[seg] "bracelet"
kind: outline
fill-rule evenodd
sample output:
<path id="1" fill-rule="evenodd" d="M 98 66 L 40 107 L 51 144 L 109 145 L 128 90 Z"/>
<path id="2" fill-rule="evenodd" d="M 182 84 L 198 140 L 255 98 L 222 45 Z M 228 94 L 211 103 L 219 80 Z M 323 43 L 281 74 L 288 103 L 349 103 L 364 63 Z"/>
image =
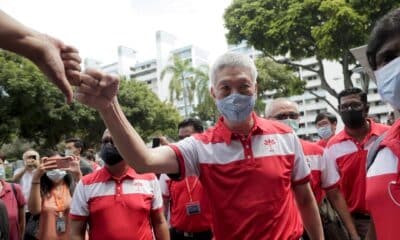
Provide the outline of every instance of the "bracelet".
<path id="1" fill-rule="evenodd" d="M 32 180 L 31 184 L 40 184 L 40 182 L 33 182 Z"/>

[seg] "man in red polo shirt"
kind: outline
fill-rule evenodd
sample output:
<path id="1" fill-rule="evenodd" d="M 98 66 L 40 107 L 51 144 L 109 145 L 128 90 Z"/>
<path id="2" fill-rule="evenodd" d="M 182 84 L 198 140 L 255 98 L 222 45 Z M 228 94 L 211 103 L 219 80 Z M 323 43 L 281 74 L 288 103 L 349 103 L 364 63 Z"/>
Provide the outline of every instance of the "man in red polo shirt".
<path id="1" fill-rule="evenodd" d="M 117 145 L 125 160 L 138 171 L 147 172 L 178 174 L 182 177 L 194 175 L 198 176 L 210 201 L 214 236 L 216 240 L 228 239 L 257 240 L 299 239 L 303 231 L 303 223 L 312 239 L 323 239 L 322 228 L 317 206 L 309 184 L 310 170 L 306 164 L 299 140 L 290 128 L 280 123 L 258 117 L 253 111 L 257 93 L 256 88 L 257 71 L 253 61 L 245 55 L 233 53 L 226 53 L 217 59 L 210 71 L 211 93 L 222 116 L 214 127 L 201 134 L 195 134 L 175 144 L 152 149 L 148 149 L 141 138 L 127 120 L 122 111 L 117 98 L 119 79 L 115 77 L 93 70 L 88 70 L 80 76 L 82 83 L 77 89 L 76 98 L 81 102 L 98 110 L 112 134 Z"/>
<path id="2" fill-rule="evenodd" d="M 399 240 L 400 203 L 400 120 L 398 119 L 384 136 L 382 141 L 381 141 L 373 162 L 371 163 L 367 173 L 367 185 L 366 200 L 368 209 L 371 214 L 371 224 L 368 239 L 371 240 L 379 239 L 390 240 Z M 400 110 L 400 48 L 400 7 L 390 12 L 380 19 L 375 25 L 369 39 L 367 50 L 368 62 L 375 74 L 379 94 L 384 102 L 390 103 L 392 107 L 398 111 Z"/>
<path id="3" fill-rule="evenodd" d="M 208 199 L 204 193 L 203 187 L 199 180 L 199 178 L 195 176 L 190 176 L 178 181 L 171 180 L 166 174 L 162 174 L 160 178 L 160 184 L 163 196 L 165 209 L 166 211 L 170 210 L 170 226 L 171 224 L 170 234 L 172 240 L 188 239 L 197 240 L 212 240 L 211 223 L 211 213 Z M 189 118 L 178 124 L 178 135 L 180 140 L 185 139 L 195 133 L 203 133 L 203 127 L 200 121 L 196 119 Z"/>
<path id="4" fill-rule="evenodd" d="M 336 132 L 337 122 L 337 118 L 334 114 L 327 112 L 320 112 L 322 113 L 318 113 L 315 120 L 315 124 L 317 129 L 318 134 L 321 139 L 317 142 L 315 143 L 322 147 L 325 148 L 329 140 L 334 136 Z"/>
<path id="5" fill-rule="evenodd" d="M 370 219 L 365 203 L 366 181 L 366 172 L 365 168 L 367 152 L 377 138 L 389 128 L 385 125 L 379 124 L 367 118 L 369 106 L 367 100 L 367 94 L 360 89 L 356 88 L 344 90 L 338 94 L 338 98 L 340 114 L 346 128 L 340 132 L 329 141 L 324 153 L 324 166 L 321 177 L 322 182 L 322 186 L 327 192 L 327 196 L 333 206 L 338 212 L 344 221 L 348 218 L 350 212 L 356 227 L 358 235 L 363 239 L 367 232 Z"/>
<path id="6" fill-rule="evenodd" d="M 71 239 L 84 239 L 87 225 L 89 226 L 89 239 L 116 239 L 120 240 L 137 239 L 153 239 L 153 233 L 157 240 L 169 240 L 168 227 L 162 209 L 162 202 L 161 191 L 157 180 L 155 174 L 138 174 L 131 168 L 126 163 L 119 154 L 113 143 L 110 133 L 106 130 L 102 139 L 102 144 L 101 157 L 105 163 L 105 167 L 95 172 L 83 177 L 81 181 L 77 184 L 73 197 L 70 214 L 71 222 Z"/>

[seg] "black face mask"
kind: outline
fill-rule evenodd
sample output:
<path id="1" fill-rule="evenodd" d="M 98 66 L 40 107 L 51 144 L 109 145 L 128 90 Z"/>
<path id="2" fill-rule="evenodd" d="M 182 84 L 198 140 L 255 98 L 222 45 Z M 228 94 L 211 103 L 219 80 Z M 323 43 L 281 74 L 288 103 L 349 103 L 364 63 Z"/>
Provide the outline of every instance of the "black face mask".
<path id="1" fill-rule="evenodd" d="M 344 111 L 340 112 L 341 117 L 343 122 L 347 128 L 353 129 L 357 129 L 362 127 L 365 123 L 364 112 L 364 110 L 351 110 L 347 111 Z"/>
<path id="2" fill-rule="evenodd" d="M 110 143 L 105 143 L 107 144 L 103 144 L 102 147 L 100 155 L 104 162 L 108 165 L 114 165 L 122 161 L 123 159 L 114 145 Z"/>

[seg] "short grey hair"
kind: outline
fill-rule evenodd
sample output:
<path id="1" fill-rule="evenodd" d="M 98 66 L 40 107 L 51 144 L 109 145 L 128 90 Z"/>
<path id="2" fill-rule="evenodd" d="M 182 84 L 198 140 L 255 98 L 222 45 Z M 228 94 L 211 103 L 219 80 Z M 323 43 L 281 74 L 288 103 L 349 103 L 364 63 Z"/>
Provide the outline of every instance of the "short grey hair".
<path id="1" fill-rule="evenodd" d="M 268 104 L 266 105 L 265 112 L 265 117 L 267 118 L 271 118 L 273 117 L 272 114 L 274 111 L 276 106 L 282 104 L 286 104 L 293 105 L 296 109 L 297 112 L 299 112 L 299 107 L 297 103 L 286 98 L 277 98 L 273 100 Z"/>
<path id="2" fill-rule="evenodd" d="M 226 67 L 241 67 L 249 69 L 251 74 L 251 78 L 254 84 L 256 83 L 257 75 L 258 75 L 256 67 L 254 62 L 251 58 L 246 55 L 232 52 L 228 52 L 217 58 L 217 59 L 214 63 L 210 69 L 209 73 L 209 77 L 211 82 L 211 86 L 216 86 L 217 81 L 216 76 L 219 71 Z"/>

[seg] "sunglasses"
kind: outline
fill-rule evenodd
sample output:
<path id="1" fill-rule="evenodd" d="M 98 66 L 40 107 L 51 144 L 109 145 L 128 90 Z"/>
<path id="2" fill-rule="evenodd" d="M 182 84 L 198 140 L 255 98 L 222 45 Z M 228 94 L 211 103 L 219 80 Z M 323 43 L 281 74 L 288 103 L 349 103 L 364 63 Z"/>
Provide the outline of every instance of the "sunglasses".
<path id="1" fill-rule="evenodd" d="M 299 113 L 293 112 L 288 112 L 286 113 L 281 113 L 274 116 L 273 117 L 274 119 L 281 120 L 290 119 L 288 118 L 293 119 L 298 119 L 300 115 Z"/>

